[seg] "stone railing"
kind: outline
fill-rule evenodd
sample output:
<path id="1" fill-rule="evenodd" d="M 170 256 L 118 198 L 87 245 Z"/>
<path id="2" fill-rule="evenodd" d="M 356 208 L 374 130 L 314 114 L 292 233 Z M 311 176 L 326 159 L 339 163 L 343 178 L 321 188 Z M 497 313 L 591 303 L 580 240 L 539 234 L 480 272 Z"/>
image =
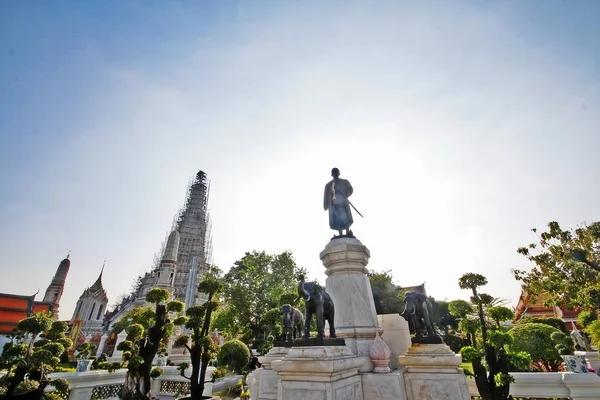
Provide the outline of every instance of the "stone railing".
<path id="1" fill-rule="evenodd" d="M 65 400 L 94 400 L 117 399 L 122 389 L 127 370 L 122 369 L 111 373 L 104 370 L 100 370 L 78 373 L 57 373 L 51 374 L 51 378 L 64 378 L 69 382 L 71 387 L 69 395 Z M 167 400 L 172 399 L 177 395 L 188 394 L 190 385 L 189 380 L 181 376 L 176 366 L 165 366 L 163 375 L 153 380 L 151 390 L 153 396 L 161 400 Z M 205 383 L 204 395 L 212 395 L 213 383 L 209 381 Z M 213 367 L 208 367 L 205 375 L 209 380 L 212 373 L 216 369 Z M 191 376 L 191 368 L 186 371 L 186 376 Z"/>
<path id="2" fill-rule="evenodd" d="M 561 399 L 584 400 L 600 399 L 600 377 L 592 373 L 578 373 L 562 372 L 554 373 L 550 372 L 538 373 L 516 372 L 511 374 L 516 381 L 510 384 L 510 394 L 516 398 Z M 467 384 L 470 393 L 473 398 L 479 398 L 479 393 L 473 378 L 467 378 Z"/>

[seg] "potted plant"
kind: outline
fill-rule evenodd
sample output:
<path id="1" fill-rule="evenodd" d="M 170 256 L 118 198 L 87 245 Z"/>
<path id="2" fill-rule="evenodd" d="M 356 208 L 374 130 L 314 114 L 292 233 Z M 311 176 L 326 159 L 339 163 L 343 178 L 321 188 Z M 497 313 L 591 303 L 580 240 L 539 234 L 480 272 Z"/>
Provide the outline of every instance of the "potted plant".
<path id="1" fill-rule="evenodd" d="M 555 343 L 555 348 L 564 361 L 568 372 L 587 373 L 588 369 L 585 357 L 580 355 L 574 355 L 575 346 L 572 338 L 568 335 L 562 332 L 553 332 L 550 339 Z"/>
<path id="2" fill-rule="evenodd" d="M 94 360 L 91 357 L 95 350 L 96 346 L 90 343 L 86 342 L 81 344 L 81 345 L 77 347 L 77 356 L 76 354 L 77 363 L 76 372 L 86 372 L 90 371 L 92 364 Z"/>
<path id="3" fill-rule="evenodd" d="M 168 355 L 166 345 L 162 344 L 158 351 L 156 358 L 156 364 L 158 367 L 162 367 L 167 365 Z"/>

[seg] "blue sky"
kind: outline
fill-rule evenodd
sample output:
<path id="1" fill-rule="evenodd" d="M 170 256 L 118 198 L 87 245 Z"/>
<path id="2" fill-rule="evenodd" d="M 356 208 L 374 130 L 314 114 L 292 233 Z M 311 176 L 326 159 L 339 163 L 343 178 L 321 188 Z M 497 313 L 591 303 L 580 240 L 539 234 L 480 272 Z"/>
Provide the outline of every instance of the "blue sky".
<path id="1" fill-rule="evenodd" d="M 104 1 L 92 4 L 69 1 L 4 1 L 0 9 L 0 292 L 18 293 L 44 291 L 61 259 L 71 250 L 72 261 L 60 317 L 70 317 L 77 297 L 96 277 L 106 259 L 105 285 L 112 301 L 128 289 L 136 276 L 149 268 L 183 199 L 188 180 L 201 168 L 210 175 L 215 263 L 226 269 L 247 250 L 292 251 L 313 278 L 326 279 L 318 255 L 331 236 L 321 204 L 322 189 L 335 165 L 355 187 L 354 203 L 367 218 L 355 220 L 354 232 L 372 252 L 370 268 L 391 271 L 398 284 L 412 285 L 425 281 L 430 294 L 439 299 L 468 298 L 456 283 L 464 272 L 479 272 L 489 277 L 488 293 L 515 301 L 520 291 L 509 270 L 528 266 L 515 249 L 535 239 L 529 230 L 556 219 L 568 227 L 597 219 L 600 211 L 597 160 L 600 94 L 600 3 L 579 1 L 479 2 L 295 2 Z"/>

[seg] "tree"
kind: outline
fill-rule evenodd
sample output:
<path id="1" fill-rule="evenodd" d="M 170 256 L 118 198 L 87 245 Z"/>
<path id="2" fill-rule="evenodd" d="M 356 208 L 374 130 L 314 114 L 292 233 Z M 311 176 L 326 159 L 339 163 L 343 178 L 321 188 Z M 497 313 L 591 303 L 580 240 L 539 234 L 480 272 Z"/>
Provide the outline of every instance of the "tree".
<path id="1" fill-rule="evenodd" d="M 391 271 L 378 272 L 369 272 L 368 275 L 372 291 L 375 306 L 377 314 L 400 314 L 404 309 L 404 305 L 400 295 L 401 290 L 399 286 L 395 285 L 392 281 Z"/>
<path id="2" fill-rule="evenodd" d="M 523 283 L 524 287 L 532 297 L 543 295 L 545 306 L 554 305 L 565 306 L 569 308 L 596 309 L 600 303 L 600 222 L 595 222 L 589 225 L 583 223 L 579 228 L 572 230 L 563 230 L 557 221 L 553 221 L 548 224 L 548 230 L 539 234 L 537 243 L 532 243 L 525 247 L 521 247 L 516 251 L 535 264 L 531 271 L 513 270 L 514 277 Z M 537 235 L 535 227 L 532 231 Z"/>
<path id="3" fill-rule="evenodd" d="M 113 332 L 118 333 L 124 330 L 127 334 L 126 340 L 120 343 L 117 348 L 123 351 L 123 359 L 127 365 L 127 372 L 122 394 L 124 400 L 139 400 L 151 398 L 151 375 L 157 377 L 158 369 L 152 375 L 152 362 L 162 344 L 163 339 L 168 338 L 173 332 L 174 324 L 182 324 L 186 321 L 178 318 L 174 322 L 170 322 L 169 313 L 179 314 L 183 311 L 184 305 L 181 301 L 174 300 L 167 303 L 170 297 L 169 291 L 161 288 L 153 288 L 146 294 L 146 301 L 154 304 L 154 310 L 150 307 L 139 307 L 135 308 L 122 317 L 123 318 L 113 325 Z"/>
<path id="4" fill-rule="evenodd" d="M 513 339 L 511 346 L 512 351 L 523 351 L 530 354 L 532 361 L 531 368 L 536 371 L 543 372 L 557 372 L 563 360 L 555 347 L 556 344 L 551 337 L 553 333 L 562 333 L 561 331 L 547 324 L 537 323 L 524 323 L 512 328 L 509 333 Z"/>
<path id="5" fill-rule="evenodd" d="M 250 357 L 250 351 L 244 343 L 238 340 L 231 340 L 222 345 L 219 351 L 217 361 L 220 366 L 227 366 L 228 369 L 237 374 L 243 374 L 246 372 L 246 368 L 249 363 Z"/>
<path id="6" fill-rule="evenodd" d="M 520 319 L 518 322 L 519 325 L 530 323 L 534 323 L 545 324 L 553 327 L 565 333 L 569 333 L 565 325 L 565 323 L 562 319 L 554 317 L 534 317 L 528 316 Z"/>
<path id="7" fill-rule="evenodd" d="M 49 374 L 60 361 L 59 357 L 68 347 L 72 346 L 72 341 L 64 336 L 69 326 L 64 322 L 53 321 L 51 314 L 45 313 L 38 313 L 19 322 L 13 336 L 13 341 L 5 344 L 0 360 L 0 369 L 6 369 L 7 373 L 0 383 L 0 387 L 5 386 L 6 390 L 5 398 L 9 400 L 16 399 L 40 399 L 49 395 L 44 394 L 45 388 L 49 385 L 54 387 L 58 393 L 67 394 L 69 390 L 69 383 L 63 379 L 50 379 Z"/>
<path id="8" fill-rule="evenodd" d="M 187 318 L 182 316 L 186 328 L 192 330 L 192 335 L 180 335 L 174 344 L 185 347 L 189 351 L 192 364 L 192 372 L 190 377 L 185 376 L 185 370 L 187 367 L 186 363 L 180 365 L 180 374 L 190 380 L 191 398 L 195 400 L 201 400 L 205 385 L 205 379 L 206 372 L 209 362 L 216 353 L 217 347 L 209 335 L 212 313 L 219 307 L 218 294 L 222 290 L 223 286 L 220 276 L 220 272 L 217 268 L 213 267 L 200 283 L 198 289 L 199 291 L 208 295 L 207 301 L 200 306 L 194 306 L 187 309 L 186 312 Z"/>
<path id="9" fill-rule="evenodd" d="M 514 318 L 514 314 L 512 310 L 506 307 L 502 306 L 492 306 L 487 309 L 487 313 L 490 318 L 495 322 L 498 329 L 501 328 L 501 322 L 512 320 Z"/>
<path id="10" fill-rule="evenodd" d="M 273 255 L 262 252 L 253 251 L 234 263 L 234 264 L 224 277 L 224 285 L 223 295 L 227 310 L 221 312 L 214 326 L 228 333 L 230 337 L 238 337 L 241 333 L 247 343 L 253 343 L 262 338 L 262 329 L 265 316 L 270 309 L 279 307 L 280 298 L 284 295 L 295 292 L 298 282 L 298 276 L 305 274 L 305 270 L 297 266 L 290 252 Z"/>
<path id="11" fill-rule="evenodd" d="M 488 333 L 484 311 L 484 307 L 494 303 L 494 298 L 477 290 L 487 284 L 487 280 L 483 275 L 472 273 L 466 273 L 459 280 L 459 286 L 472 292 L 471 301 L 477 309 L 480 325 L 480 330 L 484 348 L 483 352 L 474 346 L 466 346 L 461 349 L 461 354 L 465 360 L 472 363 L 477 387 L 483 400 L 503 400 L 509 398 L 510 382 L 514 379 L 510 376 L 509 371 L 523 365 L 528 359 L 528 353 L 512 353 L 509 348 L 512 338 L 505 332 L 498 330 L 494 330 Z M 485 364 L 482 362 L 485 357 Z"/>

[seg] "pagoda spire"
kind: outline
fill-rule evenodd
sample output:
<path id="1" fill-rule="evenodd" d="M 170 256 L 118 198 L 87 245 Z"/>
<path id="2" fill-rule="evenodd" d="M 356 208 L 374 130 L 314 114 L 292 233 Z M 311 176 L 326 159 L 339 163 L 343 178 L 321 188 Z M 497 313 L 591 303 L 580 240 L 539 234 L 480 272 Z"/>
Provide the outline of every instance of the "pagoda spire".
<path id="1" fill-rule="evenodd" d="M 53 278 L 44 295 L 43 302 L 50 303 L 52 304 L 53 317 L 58 320 L 59 305 L 70 266 L 70 250 L 67 257 L 61 261 Z"/>

